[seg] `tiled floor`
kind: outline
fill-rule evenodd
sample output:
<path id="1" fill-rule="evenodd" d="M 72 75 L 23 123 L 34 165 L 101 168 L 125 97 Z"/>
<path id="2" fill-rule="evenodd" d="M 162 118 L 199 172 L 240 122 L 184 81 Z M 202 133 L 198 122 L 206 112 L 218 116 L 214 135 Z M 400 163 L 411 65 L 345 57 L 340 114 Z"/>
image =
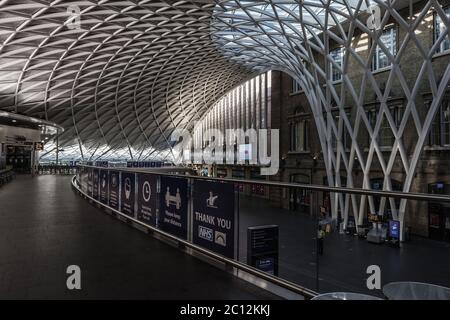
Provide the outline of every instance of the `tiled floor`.
<path id="1" fill-rule="evenodd" d="M 69 177 L 55 176 L 40 176 L 34 178 L 19 176 L 16 180 L 0 189 L 0 299 L 72 299 L 76 298 L 87 299 L 100 298 L 121 299 L 272 299 L 276 297 L 237 278 L 130 227 L 105 214 L 80 197 L 71 189 Z M 70 265 L 78 265 L 81 269 L 81 291 L 71 291 L 66 288 L 66 268 Z"/>

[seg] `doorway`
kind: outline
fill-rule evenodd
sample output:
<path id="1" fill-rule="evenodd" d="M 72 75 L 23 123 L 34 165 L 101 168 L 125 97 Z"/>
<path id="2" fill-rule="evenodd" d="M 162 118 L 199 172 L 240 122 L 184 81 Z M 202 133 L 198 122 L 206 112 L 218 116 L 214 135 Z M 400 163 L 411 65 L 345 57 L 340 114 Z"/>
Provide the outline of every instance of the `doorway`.
<path id="1" fill-rule="evenodd" d="M 289 210 L 294 211 L 311 214 L 311 200 L 310 198 L 311 192 L 308 190 L 296 188 L 289 188 Z M 300 173 L 290 174 L 290 182 L 292 183 L 307 184 L 311 184 L 311 180 L 309 175 Z"/>

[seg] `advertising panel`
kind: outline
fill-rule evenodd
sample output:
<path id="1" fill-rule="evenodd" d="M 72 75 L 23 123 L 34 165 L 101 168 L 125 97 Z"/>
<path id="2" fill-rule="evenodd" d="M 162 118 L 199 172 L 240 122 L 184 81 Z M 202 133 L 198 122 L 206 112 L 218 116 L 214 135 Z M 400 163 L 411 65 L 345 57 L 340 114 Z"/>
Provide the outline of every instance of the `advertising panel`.
<path id="1" fill-rule="evenodd" d="M 120 177 L 120 173 L 117 171 L 109 171 L 109 196 L 108 205 L 114 209 L 118 210 L 119 208 L 119 193 Z"/>
<path id="2" fill-rule="evenodd" d="M 162 176 L 161 181 L 160 209 L 159 216 L 159 228 L 164 231 L 183 239 L 187 239 L 187 201 L 188 203 L 187 192 L 188 186 L 187 179 Z"/>
<path id="3" fill-rule="evenodd" d="M 156 227 L 157 225 L 157 180 L 158 176 L 150 174 L 146 174 L 140 173 L 137 177 L 138 181 L 137 208 L 137 219 L 151 226 Z"/>
<path id="4" fill-rule="evenodd" d="M 234 185 L 230 183 L 224 183 L 198 180 L 194 182 L 193 215 L 193 243 L 230 258 L 235 258 L 235 218 Z"/>
<path id="5" fill-rule="evenodd" d="M 135 173 L 123 172 L 121 174 L 121 212 L 130 216 L 134 217 L 135 207 Z"/>
<path id="6" fill-rule="evenodd" d="M 100 186 L 99 184 L 100 202 L 101 202 L 105 204 L 108 204 L 108 191 L 109 179 L 108 170 L 99 170 L 99 174 L 100 182 L 99 180 Z"/>

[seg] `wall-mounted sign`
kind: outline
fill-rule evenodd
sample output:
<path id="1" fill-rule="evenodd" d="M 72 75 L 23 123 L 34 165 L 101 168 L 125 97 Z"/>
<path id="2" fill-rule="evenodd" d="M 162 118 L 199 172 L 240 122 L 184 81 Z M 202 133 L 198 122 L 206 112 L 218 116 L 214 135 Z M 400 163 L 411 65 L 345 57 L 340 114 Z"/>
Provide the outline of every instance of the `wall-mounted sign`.
<path id="1" fill-rule="evenodd" d="M 187 239 L 187 194 L 188 184 L 187 179 L 162 176 L 161 181 L 160 207 L 159 218 L 159 228 L 176 236 L 183 239 Z"/>
<path id="2" fill-rule="evenodd" d="M 157 219 L 157 176 L 150 174 L 142 174 L 142 173 L 137 176 L 138 181 L 137 210 L 137 219 L 151 226 L 156 227 Z"/>
<path id="3" fill-rule="evenodd" d="M 234 199 L 234 185 L 230 183 L 221 183 L 198 180 L 194 184 L 193 211 L 193 243 L 197 244 L 205 248 L 230 258 L 235 258 L 235 222 Z"/>
<path id="4" fill-rule="evenodd" d="M 121 174 L 121 212 L 134 217 L 135 201 L 135 173 L 123 172 Z"/>
<path id="5" fill-rule="evenodd" d="M 106 170 L 99 170 L 99 177 L 100 179 L 99 184 L 100 202 L 105 203 L 103 204 L 108 204 L 108 194 L 109 178 L 108 171 Z"/>
<path id="6" fill-rule="evenodd" d="M 93 169 L 93 174 L 92 172 L 93 178 L 93 188 L 92 186 L 93 191 L 92 195 L 94 199 L 98 200 L 99 198 L 99 170 L 97 169 Z"/>
<path id="7" fill-rule="evenodd" d="M 279 233 L 277 225 L 269 225 L 267 226 L 261 226 L 249 227 L 247 231 L 247 263 L 252 266 L 270 274 L 277 276 L 278 274 L 278 235 Z"/>
<path id="8" fill-rule="evenodd" d="M 109 171 L 109 200 L 108 202 L 110 207 L 117 210 L 119 209 L 119 193 L 120 177 L 120 173 L 117 171 Z"/>

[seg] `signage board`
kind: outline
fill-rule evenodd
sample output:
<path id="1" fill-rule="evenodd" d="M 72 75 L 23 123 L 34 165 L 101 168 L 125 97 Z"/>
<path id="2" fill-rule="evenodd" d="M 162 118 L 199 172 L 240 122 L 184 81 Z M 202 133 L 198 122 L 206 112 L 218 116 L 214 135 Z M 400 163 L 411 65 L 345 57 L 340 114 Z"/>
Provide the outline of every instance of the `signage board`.
<path id="1" fill-rule="evenodd" d="M 112 208 L 117 210 L 119 209 L 119 205 L 120 179 L 120 174 L 118 171 L 114 171 L 110 170 L 109 173 L 109 192 L 108 205 Z"/>
<path id="2" fill-rule="evenodd" d="M 153 227 L 157 227 L 157 180 L 158 176 L 151 174 L 147 174 L 139 173 L 137 176 L 138 183 L 137 198 L 137 219 Z"/>
<path id="3" fill-rule="evenodd" d="M 108 204 L 108 195 L 109 177 L 108 170 L 99 170 L 99 191 L 100 196 L 99 198 L 101 203 Z"/>
<path id="4" fill-rule="evenodd" d="M 265 226 L 261 226 L 249 227 L 247 230 L 247 263 L 252 266 L 273 275 L 278 276 L 278 266 L 279 238 L 279 229 L 277 225 L 269 225 Z"/>
<path id="5" fill-rule="evenodd" d="M 234 185 L 230 183 L 224 183 L 201 180 L 196 180 L 194 184 L 193 209 L 193 243 L 230 258 L 235 258 L 235 214 L 234 191 Z"/>
<path id="6" fill-rule="evenodd" d="M 188 186 L 187 179 L 163 176 L 161 178 L 161 188 L 160 201 L 159 222 L 158 227 L 162 230 L 171 233 L 171 234 L 183 239 L 187 239 L 187 214 L 188 204 L 187 206 L 188 199 L 187 194 Z"/>
<path id="7" fill-rule="evenodd" d="M 121 202 L 121 212 L 130 216 L 134 217 L 135 211 L 135 173 L 125 172 L 121 172 L 121 198 L 120 196 Z"/>

